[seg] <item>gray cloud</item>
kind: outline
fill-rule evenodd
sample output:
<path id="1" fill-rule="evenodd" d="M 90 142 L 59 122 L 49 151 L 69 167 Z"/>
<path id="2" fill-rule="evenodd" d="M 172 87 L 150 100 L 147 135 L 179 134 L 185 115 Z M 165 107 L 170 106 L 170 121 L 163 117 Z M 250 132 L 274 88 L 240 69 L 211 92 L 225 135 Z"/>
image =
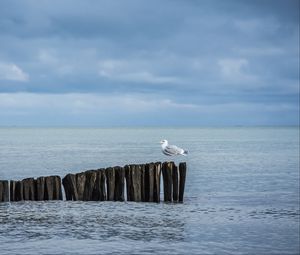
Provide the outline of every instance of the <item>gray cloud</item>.
<path id="1" fill-rule="evenodd" d="M 249 104 L 264 105 L 278 109 L 275 105 L 291 105 L 290 112 L 288 120 L 282 120 L 282 124 L 298 124 L 297 116 L 293 117 L 294 109 L 298 109 L 299 83 L 299 0 L 283 1 L 161 1 L 70 1 L 14 1 L 2 0 L 0 4 L 0 93 L 29 93 L 59 95 L 76 93 L 112 96 L 127 94 L 157 97 L 184 105 L 206 105 L 219 107 L 223 104 L 245 105 L 244 112 Z M 264 111 L 270 124 L 276 122 L 270 111 Z M 199 112 L 192 111 L 191 120 L 200 117 Z M 253 116 L 258 125 L 262 120 Z M 217 115 L 214 117 L 222 122 L 223 118 Z M 225 113 L 224 122 L 228 123 L 228 117 Z"/>

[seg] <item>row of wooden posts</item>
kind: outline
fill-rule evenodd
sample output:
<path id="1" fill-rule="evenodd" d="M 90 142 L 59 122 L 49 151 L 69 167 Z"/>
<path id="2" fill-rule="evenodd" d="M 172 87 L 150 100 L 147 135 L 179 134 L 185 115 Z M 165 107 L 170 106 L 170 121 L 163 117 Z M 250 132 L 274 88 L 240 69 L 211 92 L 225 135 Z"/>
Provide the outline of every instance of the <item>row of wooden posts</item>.
<path id="1" fill-rule="evenodd" d="M 161 174 L 163 178 L 163 193 L 165 202 L 183 202 L 184 191 L 186 175 L 186 162 L 181 162 L 178 167 L 174 162 L 157 162 L 155 163 L 128 165 L 121 167 L 110 167 L 105 169 L 91 170 L 75 174 L 68 174 L 62 179 L 58 176 L 54 176 L 40 177 L 36 179 L 32 178 L 27 178 L 20 181 L 14 181 L 0 180 L 0 202 L 31 200 L 37 201 L 48 200 L 62 200 L 62 184 L 64 188 L 66 200 L 81 201 L 126 201 L 145 202 L 160 202 Z"/>

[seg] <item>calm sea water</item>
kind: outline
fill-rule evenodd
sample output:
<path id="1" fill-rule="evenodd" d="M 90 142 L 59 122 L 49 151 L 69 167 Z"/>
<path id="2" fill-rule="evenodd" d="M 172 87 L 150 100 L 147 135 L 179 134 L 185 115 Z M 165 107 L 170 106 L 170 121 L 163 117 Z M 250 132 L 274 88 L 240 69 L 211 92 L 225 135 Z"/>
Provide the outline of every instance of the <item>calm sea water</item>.
<path id="1" fill-rule="evenodd" d="M 0 254 L 205 254 L 299 254 L 299 128 L 239 128 L 133 129 L 94 129 L 80 128 L 76 129 L 62 128 L 0 128 L 0 179 L 18 179 L 56 174 L 62 176 L 68 173 L 110 166 L 170 160 L 160 152 L 159 141 L 164 138 L 189 150 L 189 157 L 175 158 L 176 162 L 187 161 L 188 167 L 184 204 L 117 202 L 21 202 L 0 204 Z"/>

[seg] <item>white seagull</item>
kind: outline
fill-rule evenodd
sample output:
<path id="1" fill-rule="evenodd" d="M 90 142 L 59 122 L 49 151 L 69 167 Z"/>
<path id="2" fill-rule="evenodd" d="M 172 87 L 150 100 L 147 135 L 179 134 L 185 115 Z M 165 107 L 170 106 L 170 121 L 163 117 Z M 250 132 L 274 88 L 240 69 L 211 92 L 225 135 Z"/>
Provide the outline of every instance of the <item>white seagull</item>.
<path id="1" fill-rule="evenodd" d="M 188 153 L 188 151 L 178 147 L 174 145 L 169 145 L 167 140 L 163 140 L 160 142 L 162 149 L 162 151 L 165 155 L 170 156 L 181 155 L 186 156 Z"/>

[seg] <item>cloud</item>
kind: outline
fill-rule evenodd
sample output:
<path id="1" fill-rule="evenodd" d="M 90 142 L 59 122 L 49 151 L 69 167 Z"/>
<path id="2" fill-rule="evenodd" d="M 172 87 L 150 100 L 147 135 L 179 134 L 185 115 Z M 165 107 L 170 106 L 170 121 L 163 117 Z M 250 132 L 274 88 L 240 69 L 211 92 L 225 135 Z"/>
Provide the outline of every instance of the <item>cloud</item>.
<path id="1" fill-rule="evenodd" d="M 65 56 L 59 56 L 56 50 L 54 49 L 40 49 L 37 55 L 37 59 L 41 65 L 47 68 L 47 73 L 49 73 L 49 71 L 53 71 L 55 73 L 59 75 L 68 75 L 73 74 L 74 70 L 74 64 L 70 63 L 70 61 L 67 61 Z"/>
<path id="2" fill-rule="evenodd" d="M 218 62 L 219 68 L 220 66 L 220 71 L 223 77 L 228 80 L 232 82 L 246 83 L 250 82 L 254 82 L 258 79 L 253 75 L 247 73 L 247 69 L 249 64 L 248 60 L 242 58 L 240 59 L 220 59 Z"/>
<path id="3" fill-rule="evenodd" d="M 267 47 L 256 47 L 238 48 L 233 49 L 238 52 L 242 55 L 251 56 L 251 57 L 256 56 L 281 56 L 285 54 L 287 50 L 279 47 L 273 47 L 269 46 Z"/>
<path id="4" fill-rule="evenodd" d="M 4 80 L 21 81 L 21 82 L 28 81 L 29 79 L 29 75 L 22 70 L 21 68 L 14 64 L 0 62 L 0 80 Z"/>
<path id="5" fill-rule="evenodd" d="M 34 109 L 51 111 L 55 112 L 58 111 L 67 112 L 71 114 L 91 114 L 101 112 L 105 112 L 108 110 L 116 110 L 120 112 L 144 112 L 155 111 L 163 109 L 168 110 L 168 109 L 183 110 L 194 109 L 198 106 L 192 104 L 184 103 L 177 103 L 170 99 L 156 96 L 154 95 L 128 94 L 123 95 L 107 94 L 91 94 L 81 93 L 59 94 L 48 94 L 26 93 L 0 93 L 0 109 L 5 113 L 4 109 L 11 109 L 16 110 L 16 113 L 30 110 Z"/>
<path id="6" fill-rule="evenodd" d="M 247 107 L 253 109 L 267 105 L 279 112 L 279 106 L 287 105 L 288 116 L 295 114 L 294 107 L 299 107 L 299 1 L 265 0 L 239 1 L 235 0 L 219 1 L 140 1 L 136 0 L 120 1 L 80 1 L 66 0 L 54 5 L 52 1 L 44 0 L 41 4 L 33 0 L 24 1 L 2 0 L 0 6 L 0 93 L 15 93 L 20 96 L 19 100 L 28 106 L 25 116 L 35 116 L 32 121 L 38 118 L 48 120 L 39 114 L 37 108 L 46 115 L 50 121 L 56 121 L 56 114 L 41 101 L 41 106 L 29 107 L 30 104 L 44 100 L 54 107 L 56 112 L 63 112 L 70 116 L 73 110 L 79 112 L 77 117 L 90 116 L 86 123 L 96 123 L 93 114 L 98 118 L 127 122 L 121 109 L 126 109 L 133 119 L 154 123 L 174 122 L 179 117 L 187 123 L 228 123 L 229 105 L 236 114 L 235 106 Z M 258 111 L 250 111 L 258 125 L 266 120 L 273 124 L 279 117 L 271 111 L 265 109 L 263 119 Z M 5 105 L 6 112 L 22 112 L 22 107 L 15 108 L 11 104 L 11 109 Z M 220 107 L 228 110 L 223 116 L 213 107 Z M 96 110 L 91 101 L 100 109 L 107 109 L 108 115 Z M 109 106 L 106 95 L 116 108 Z"/>
<path id="7" fill-rule="evenodd" d="M 145 61 L 139 60 L 132 61 L 128 60 L 116 60 L 110 59 L 112 60 L 104 60 L 99 62 L 99 72 L 98 72 L 101 77 L 107 78 L 113 80 L 125 81 L 134 82 L 155 83 L 159 84 L 168 83 L 178 83 L 178 78 L 173 76 L 169 76 L 157 75 L 148 70 L 147 63 L 145 65 Z"/>
<path id="8" fill-rule="evenodd" d="M 277 104 L 271 103 L 243 102 L 229 103 L 197 104 L 186 102 L 181 102 L 175 101 L 169 98 L 157 95 L 141 94 L 85 94 L 81 93 L 63 94 L 12 93 L 0 93 L 0 116 L 2 119 L 2 125 L 10 125 L 14 124 L 25 125 L 66 125 L 64 124 L 87 126 L 91 125 L 102 126 L 118 126 L 122 125 L 133 126 L 151 125 L 168 126 L 172 125 L 177 126 L 200 125 L 254 125 L 259 121 L 262 125 L 270 123 L 275 125 L 279 125 L 283 122 L 291 124 L 296 124 L 298 120 L 297 113 L 298 107 L 291 103 Z"/>

